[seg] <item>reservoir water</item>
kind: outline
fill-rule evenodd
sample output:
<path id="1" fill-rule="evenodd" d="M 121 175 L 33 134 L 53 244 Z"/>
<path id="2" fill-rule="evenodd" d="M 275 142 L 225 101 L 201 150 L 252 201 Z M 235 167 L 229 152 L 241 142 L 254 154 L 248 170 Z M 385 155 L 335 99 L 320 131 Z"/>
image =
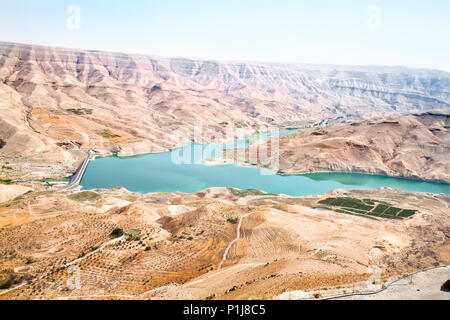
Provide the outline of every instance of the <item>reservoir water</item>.
<path id="1" fill-rule="evenodd" d="M 211 187 L 231 187 L 243 189 L 259 189 L 269 193 L 281 193 L 294 196 L 322 194 L 335 189 L 370 189 L 382 187 L 391 187 L 411 191 L 450 194 L 450 184 L 420 181 L 389 177 L 360 174 L 340 173 L 318 173 L 284 176 L 273 174 L 255 167 L 247 167 L 231 164 L 212 166 L 201 164 L 201 159 L 194 159 L 198 163 L 186 164 L 177 164 L 172 161 L 174 153 L 193 151 L 196 147 L 202 150 L 213 145 L 197 145 L 191 144 L 183 148 L 176 149 L 170 152 L 151 154 L 122 158 L 115 156 L 110 156 L 96 159 L 90 162 L 80 184 L 85 189 L 105 188 L 121 186 L 131 191 L 143 193 L 154 192 L 170 192 L 179 191 L 185 193 L 193 193 Z M 212 149 L 213 158 L 217 158 L 216 150 L 222 145 L 214 145 Z M 228 147 L 236 147 L 237 143 Z M 209 153 L 206 158 L 212 158 Z M 248 140 L 241 143 L 247 144 Z M 200 158 L 205 158 L 202 154 Z"/>

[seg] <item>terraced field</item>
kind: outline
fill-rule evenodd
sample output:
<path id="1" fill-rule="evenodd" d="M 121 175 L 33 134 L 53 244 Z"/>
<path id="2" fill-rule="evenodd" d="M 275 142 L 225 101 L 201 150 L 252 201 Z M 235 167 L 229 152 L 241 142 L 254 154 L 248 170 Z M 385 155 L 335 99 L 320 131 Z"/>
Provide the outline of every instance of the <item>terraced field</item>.
<path id="1" fill-rule="evenodd" d="M 336 212 L 347 214 L 350 214 L 360 216 L 364 216 L 368 218 L 379 217 L 377 218 L 398 219 L 402 219 L 410 217 L 417 213 L 417 210 L 408 209 L 404 209 L 392 206 L 392 205 L 386 202 L 372 199 L 359 199 L 347 197 L 341 197 L 339 198 L 328 198 L 318 201 L 319 204 L 328 205 L 329 207 L 324 206 L 316 207 L 331 210 L 331 206 Z"/>
<path id="2" fill-rule="evenodd" d="M 289 197 L 281 195 L 271 195 L 255 190 L 242 190 L 223 188 L 208 189 L 196 194 L 169 193 L 137 194 L 118 188 L 91 191 L 54 191 L 30 192 L 0 204 L 0 299 L 128 299 L 167 298 L 231 299 L 270 298 L 284 291 L 334 285 L 367 279 L 370 264 L 380 267 L 386 276 L 446 261 L 446 243 L 440 235 L 448 233 L 450 223 L 445 198 L 390 191 L 355 191 L 312 197 Z M 358 216 L 369 217 L 377 220 L 362 219 Z M 403 222 L 407 216 L 413 223 Z M 420 228 L 414 224 L 420 219 Z"/>
<path id="3" fill-rule="evenodd" d="M 152 289 L 168 283 L 182 284 L 204 273 L 214 270 L 221 259 L 224 248 L 234 235 L 235 227 L 226 221 L 227 217 L 240 215 L 240 210 L 235 208 L 231 211 L 229 207 L 206 200 L 201 201 L 195 196 L 196 202 L 192 207 L 177 205 L 181 201 L 189 204 L 189 195 L 182 199 L 173 196 L 164 204 L 144 204 L 136 202 L 130 204 L 122 199 L 134 199 L 123 194 L 117 197 L 90 191 L 69 194 L 64 192 L 23 195 L 3 205 L 12 212 L 26 216 L 30 214 L 28 203 L 33 207 L 40 205 L 33 214 L 33 220 L 28 223 L 17 225 L 9 225 L 0 229 L 0 282 L 5 290 L 21 282 L 20 287 L 1 296 L 3 298 L 55 298 L 68 295 L 74 292 L 67 292 L 66 284 L 74 275 L 75 270 L 80 276 L 79 282 L 84 285 L 75 294 L 89 296 L 94 292 L 113 296 L 118 292 L 122 295 L 136 296 Z M 181 215 L 170 215 L 174 207 L 192 208 L 192 211 Z M 125 233 L 118 237 L 112 236 L 112 231 L 119 228 Z M 60 214 L 54 217 L 52 207 L 60 208 Z M 44 200 L 48 206 L 42 211 Z M 20 270 L 18 275 L 14 270 Z M 169 214 L 161 216 L 165 212 Z"/>

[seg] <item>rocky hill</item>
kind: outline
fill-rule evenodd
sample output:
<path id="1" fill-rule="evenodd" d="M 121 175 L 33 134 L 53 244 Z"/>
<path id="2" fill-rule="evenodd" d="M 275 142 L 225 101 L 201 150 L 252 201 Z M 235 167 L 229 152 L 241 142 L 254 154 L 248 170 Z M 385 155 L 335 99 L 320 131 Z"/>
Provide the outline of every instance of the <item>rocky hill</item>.
<path id="1" fill-rule="evenodd" d="M 322 120 L 341 118 L 362 119 L 414 111 L 450 107 L 450 74 L 442 71 L 400 68 L 287 65 L 260 63 L 232 63 L 174 58 L 165 58 L 7 43 L 0 43 L 0 157 L 3 167 L 2 176 L 10 176 L 14 173 L 17 177 L 49 176 L 71 173 L 84 156 L 71 150 L 79 148 L 94 149 L 102 153 L 116 152 L 123 155 L 162 151 L 182 144 L 187 132 L 192 132 L 193 124 L 198 122 L 215 131 L 222 132 L 230 126 L 249 132 L 293 124 L 299 126 Z"/>
<path id="2" fill-rule="evenodd" d="M 403 177 L 417 179 L 440 181 L 450 183 L 450 164 L 448 155 L 450 150 L 450 110 L 433 111 L 405 116 L 389 118 L 382 120 L 369 120 L 365 121 L 311 128 L 299 131 L 294 135 L 282 137 L 279 142 L 279 153 L 274 153 L 273 157 L 279 158 L 279 167 L 275 168 L 282 174 L 295 174 L 326 171 L 365 173 Z M 248 152 L 242 154 L 240 161 L 249 161 Z M 271 163 L 278 164 L 277 160 Z"/>
<path id="3" fill-rule="evenodd" d="M 245 189 L 211 188 L 195 194 L 165 193 L 136 194 L 117 188 L 76 192 L 49 190 L 29 193 L 0 204 L 0 300 L 69 299 L 270 299 L 292 290 L 318 290 L 325 296 L 334 295 L 327 292 L 332 288 L 343 294 L 350 291 L 354 282 L 365 281 L 369 286 L 364 291 L 375 291 L 392 276 L 449 263 L 449 223 L 448 196 L 410 193 L 392 189 L 337 191 L 320 196 L 306 197 L 269 196 L 264 193 L 245 194 Z M 75 274 L 79 276 L 78 287 L 73 280 Z M 440 292 L 437 286 L 431 292 Z"/>

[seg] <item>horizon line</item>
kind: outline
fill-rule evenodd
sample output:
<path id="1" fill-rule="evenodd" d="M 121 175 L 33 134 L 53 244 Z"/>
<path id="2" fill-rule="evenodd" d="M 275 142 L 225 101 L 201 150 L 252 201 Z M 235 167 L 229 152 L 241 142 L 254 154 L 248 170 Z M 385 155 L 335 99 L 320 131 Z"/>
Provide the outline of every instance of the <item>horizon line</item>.
<path id="1" fill-rule="evenodd" d="M 408 69 L 418 71 L 435 71 L 450 74 L 450 70 L 432 68 L 430 67 L 417 67 L 402 65 L 389 65 L 367 64 L 358 64 L 354 65 L 346 64 L 320 63 L 296 62 L 281 62 L 269 61 L 253 60 L 253 61 L 244 59 L 240 60 L 234 59 L 229 60 L 223 59 L 199 57 L 171 55 L 164 55 L 145 53 L 130 52 L 110 50 L 67 47 L 34 43 L 29 43 L 9 41 L 0 40 L 0 44 L 8 44 L 30 46 L 35 46 L 51 48 L 62 50 L 74 51 L 97 52 L 128 55 L 133 56 L 153 57 L 167 59 L 187 59 L 195 61 L 212 61 L 230 64 L 245 63 L 258 64 L 283 65 L 297 65 L 313 67 L 337 67 L 360 68 L 378 68 L 401 69 Z"/>

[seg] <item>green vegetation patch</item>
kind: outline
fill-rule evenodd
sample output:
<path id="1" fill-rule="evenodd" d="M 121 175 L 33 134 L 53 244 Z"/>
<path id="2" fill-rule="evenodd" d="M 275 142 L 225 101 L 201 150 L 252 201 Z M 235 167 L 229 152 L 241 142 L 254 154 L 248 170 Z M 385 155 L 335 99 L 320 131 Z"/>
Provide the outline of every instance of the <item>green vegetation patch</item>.
<path id="1" fill-rule="evenodd" d="M 123 235 L 124 233 L 123 229 L 119 228 L 115 228 L 111 233 L 111 237 L 116 238 L 117 238 Z"/>
<path id="2" fill-rule="evenodd" d="M 354 198 L 348 197 L 342 197 L 338 198 L 329 198 L 321 200 L 317 203 L 324 204 L 340 208 L 334 210 L 340 213 L 351 214 L 368 217 L 371 216 L 387 218 L 392 219 L 400 219 L 412 216 L 418 211 L 416 210 L 412 210 L 395 207 L 388 203 L 383 201 L 368 199 L 364 199 L 362 200 Z"/>
<path id="3" fill-rule="evenodd" d="M 23 209 L 26 207 L 25 200 L 24 202 L 25 198 L 22 194 L 22 196 L 17 197 L 3 205 L 4 207 L 14 209 Z"/>
<path id="4" fill-rule="evenodd" d="M 13 184 L 13 181 L 9 179 L 0 179 L 0 184 L 5 184 L 10 185 L 8 184 Z"/>
<path id="5" fill-rule="evenodd" d="M 241 121 L 237 121 L 239 122 L 235 122 L 234 124 L 236 128 L 243 128 L 247 127 L 247 124 Z"/>
<path id="6" fill-rule="evenodd" d="M 100 196 L 100 195 L 94 192 L 90 191 L 83 191 L 81 192 L 69 195 L 68 197 L 70 200 L 82 202 L 85 201 L 90 201 L 98 199 Z"/>
<path id="7" fill-rule="evenodd" d="M 396 216 L 398 212 L 402 210 L 402 209 L 394 207 L 391 207 L 389 208 L 385 211 L 383 215 L 385 215 Z"/>
<path id="8" fill-rule="evenodd" d="M 340 198 L 329 198 L 322 200 L 319 201 L 320 204 L 324 204 L 329 205 L 342 207 L 349 208 L 359 209 L 365 211 L 370 211 L 374 207 L 366 204 L 366 203 L 359 199 L 347 197 L 342 197 Z"/>
<path id="9" fill-rule="evenodd" d="M 183 122 L 177 121 L 171 121 L 166 124 L 170 125 L 183 125 Z"/>
<path id="10" fill-rule="evenodd" d="M 82 108 L 76 108 L 78 109 L 72 108 L 68 108 L 70 109 L 66 109 L 66 111 L 70 112 L 77 115 L 88 115 L 92 114 L 92 109 Z"/>
<path id="11" fill-rule="evenodd" d="M 11 274 L 7 279 L 0 282 L 0 289 L 7 289 L 11 287 L 15 284 L 21 283 L 20 282 L 21 280 L 15 275 Z"/>
<path id="12" fill-rule="evenodd" d="M 96 133 L 101 136 L 107 139 L 111 139 L 120 137 L 120 135 L 115 134 L 110 131 L 111 130 L 105 129 L 102 131 L 97 131 Z"/>
<path id="13" fill-rule="evenodd" d="M 228 218 L 227 221 L 228 222 L 232 224 L 236 224 L 238 221 L 238 219 L 236 218 Z"/>
<path id="14" fill-rule="evenodd" d="M 371 199 L 363 199 L 362 201 L 367 204 L 370 205 L 375 205 L 375 201 Z"/>
<path id="15" fill-rule="evenodd" d="M 381 214 L 385 211 L 386 211 L 389 206 L 384 204 L 378 204 L 373 211 L 373 213 Z"/>
<path id="16" fill-rule="evenodd" d="M 134 240 L 140 240 L 139 234 L 140 236 L 141 232 L 141 231 L 137 229 L 131 229 L 126 231 L 123 233 L 131 239 Z"/>
<path id="17" fill-rule="evenodd" d="M 277 195 L 279 194 L 271 193 L 269 194 L 264 192 L 260 190 L 254 189 L 249 189 L 241 190 L 232 188 L 228 188 L 228 189 L 234 196 L 241 197 L 251 196 L 266 195 Z"/>
<path id="18" fill-rule="evenodd" d="M 398 213 L 397 216 L 398 217 L 402 217 L 404 218 L 409 217 L 415 214 L 416 212 L 417 214 L 417 210 L 405 209 L 404 209 Z"/>

